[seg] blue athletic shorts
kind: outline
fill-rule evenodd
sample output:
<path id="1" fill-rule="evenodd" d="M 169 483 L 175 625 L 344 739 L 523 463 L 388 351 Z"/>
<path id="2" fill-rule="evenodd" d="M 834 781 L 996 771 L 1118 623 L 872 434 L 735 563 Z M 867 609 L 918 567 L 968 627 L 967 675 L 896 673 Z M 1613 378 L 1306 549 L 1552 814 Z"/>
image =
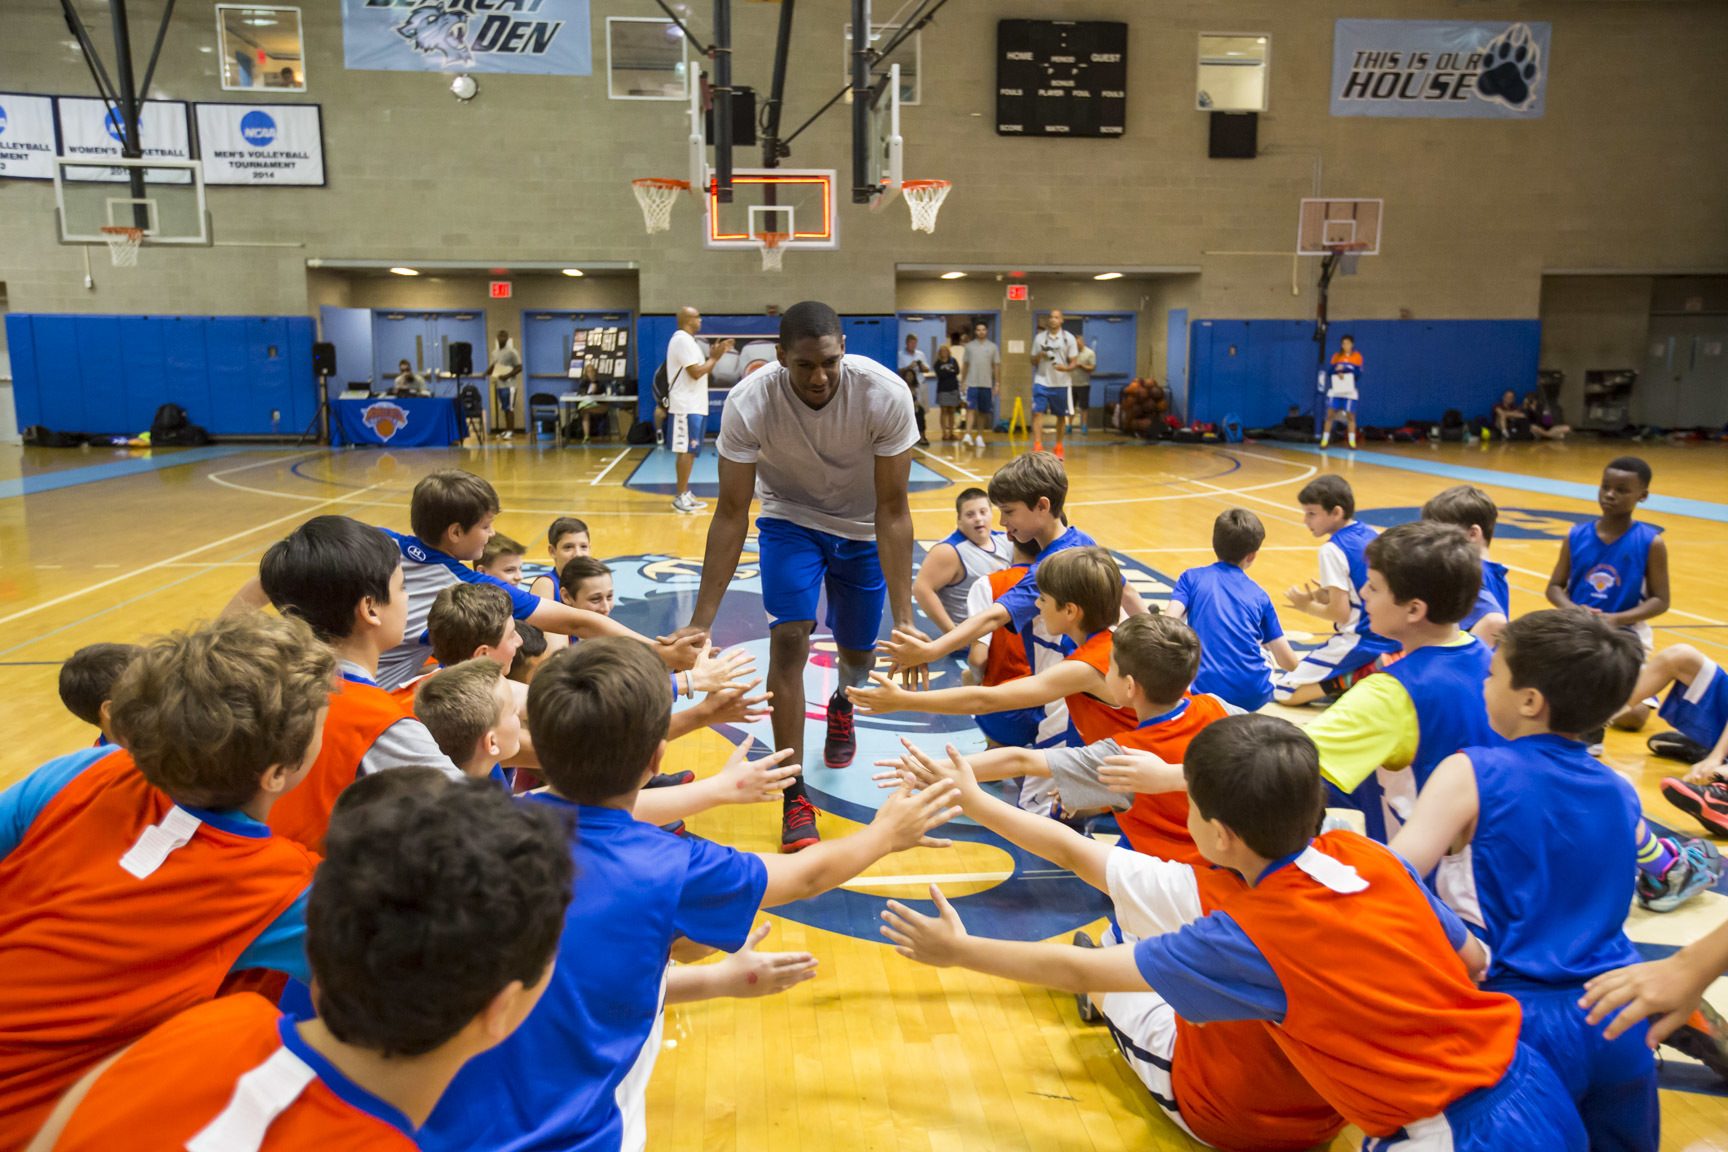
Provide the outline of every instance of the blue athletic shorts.
<path id="1" fill-rule="evenodd" d="M 1409 1123 L 1389 1137 L 1363 1139 L 1362 1152 L 1586 1152 L 1588 1144 L 1584 1128 L 1555 1072 L 1542 1057 L 1521 1041 L 1509 1066 L 1498 1083 L 1472 1091 L 1449 1105 L 1442 1114 Z"/>
<path id="2" fill-rule="evenodd" d="M 1049 387 L 1034 384 L 1032 391 L 1032 412 L 1037 413 L 1048 413 L 1053 415 L 1064 416 L 1068 414 L 1068 391 L 1066 387 Z"/>
<path id="3" fill-rule="evenodd" d="M 1728 678 L 1717 664 L 1708 661 L 1690 686 L 1676 681 L 1670 688 L 1659 710 L 1659 716 L 1680 732 L 1708 748 L 1713 748 L 1728 725 Z"/>
<path id="4" fill-rule="evenodd" d="M 1647 1022 L 1641 1022 L 1613 1041 L 1603 1039 L 1604 1024 L 1589 1025 L 1577 1002 L 1582 993 L 1582 985 L 1547 989 L 1503 988 L 1519 999 L 1523 1012 L 1520 1040 L 1545 1058 L 1577 1105 L 1593 1152 L 1656 1152 L 1660 1123 L 1655 1056 L 1646 1044 Z"/>
<path id="5" fill-rule="evenodd" d="M 827 591 L 826 623 L 839 647 L 856 651 L 873 651 L 879 637 L 886 596 L 886 586 L 875 542 L 853 540 L 809 529 L 787 521 L 760 517 L 757 521 L 763 603 L 773 626 L 785 622 L 814 621 L 821 593 Z"/>
<path id="6" fill-rule="evenodd" d="M 667 448 L 676 453 L 696 454 L 703 444 L 706 417 L 700 414 L 668 414 L 665 440 Z"/>
<path id="7" fill-rule="evenodd" d="M 994 413 L 994 392 L 992 387 L 969 387 L 966 391 L 966 407 L 987 415 Z"/>
<path id="8" fill-rule="evenodd" d="M 977 715 L 974 719 L 978 727 L 994 744 L 1013 747 L 1031 747 L 1036 743 L 1039 725 L 1045 715 L 1043 706 L 1023 709 Z"/>
<path id="9" fill-rule="evenodd" d="M 1329 409 L 1340 412 L 1354 414 L 1359 399 L 1350 397 L 1334 397 L 1328 396 L 1327 405 Z"/>

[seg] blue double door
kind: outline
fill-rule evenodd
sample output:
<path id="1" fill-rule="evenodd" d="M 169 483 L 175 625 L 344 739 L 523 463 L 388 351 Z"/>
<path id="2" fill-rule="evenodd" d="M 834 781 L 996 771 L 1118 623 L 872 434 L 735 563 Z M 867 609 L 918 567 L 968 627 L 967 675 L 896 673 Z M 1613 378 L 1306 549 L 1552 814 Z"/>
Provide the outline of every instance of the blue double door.
<path id="1" fill-rule="evenodd" d="M 485 311 L 409 311 L 374 309 L 372 321 L 374 388 L 383 389 L 397 375 L 399 362 L 406 359 L 417 373 L 424 377 L 436 396 L 456 396 L 460 382 L 447 374 L 450 344 L 463 341 L 471 346 L 473 374 L 467 382 L 477 382 L 484 374 L 488 358 L 487 324 Z"/>

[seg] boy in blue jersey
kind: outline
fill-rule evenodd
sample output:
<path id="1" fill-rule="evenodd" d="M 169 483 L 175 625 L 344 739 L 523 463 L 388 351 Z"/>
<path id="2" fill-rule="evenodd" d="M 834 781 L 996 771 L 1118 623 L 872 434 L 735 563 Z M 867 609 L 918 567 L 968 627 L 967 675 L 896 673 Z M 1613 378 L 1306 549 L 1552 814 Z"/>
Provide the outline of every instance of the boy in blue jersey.
<path id="1" fill-rule="evenodd" d="M 681 936 L 704 946 L 735 952 L 761 938 L 751 931 L 759 909 L 815 896 L 846 881 L 886 855 L 931 842 L 925 833 L 956 813 L 953 790 L 933 789 L 915 798 L 904 789 L 884 804 L 868 828 L 788 855 L 747 854 L 706 841 L 675 837 L 631 815 L 639 794 L 663 758 L 671 687 L 659 663 L 639 644 L 610 637 L 569 648 L 543 665 L 529 690 L 529 723 L 550 789 L 526 795 L 522 802 L 548 805 L 568 820 L 579 881 L 563 930 L 563 957 L 538 1008 L 512 1037 L 460 1071 L 419 1136 L 425 1152 L 497 1148 L 554 1148 L 570 1152 L 643 1148 L 645 1091 L 659 1047 L 664 1004 L 723 995 L 759 995 L 786 985 L 772 978 L 716 988 L 714 968 L 667 967 L 672 941 Z M 789 964 L 797 975 L 811 963 L 804 956 Z"/>
<path id="2" fill-rule="evenodd" d="M 1185 571 L 1178 580 L 1164 613 L 1187 621 L 1203 643 L 1199 672 L 1191 691 L 1213 694 L 1245 711 L 1256 711 L 1272 699 L 1273 690 L 1267 654 L 1286 672 L 1296 667 L 1299 661 L 1284 634 L 1269 595 L 1246 574 L 1264 540 L 1266 532 L 1260 519 L 1248 509 L 1230 508 L 1216 518 L 1213 531 L 1214 564 Z"/>
<path id="3" fill-rule="evenodd" d="M 1422 519 L 1452 524 L 1464 529 L 1481 556 L 1482 586 L 1475 603 L 1460 623 L 1460 627 L 1492 647 L 1510 618 L 1509 589 L 1506 566 L 1490 559 L 1489 552 L 1497 520 L 1497 507 L 1483 490 L 1471 485 L 1458 485 L 1443 491 L 1422 505 Z"/>
<path id="4" fill-rule="evenodd" d="M 1647 500 L 1652 473 L 1648 464 L 1639 458 L 1627 456 L 1614 459 L 1605 466 L 1597 498 L 1602 515 L 1598 520 L 1573 527 L 1563 544 L 1545 593 L 1550 603 L 1559 608 L 1576 606 L 1603 614 L 1612 625 L 1629 629 L 1639 640 L 1647 657 L 1653 650 L 1653 634 L 1648 621 L 1670 609 L 1670 591 L 1667 550 L 1658 527 L 1632 519 L 1639 504 Z M 1636 731 L 1647 719 L 1651 708 L 1640 700 L 1614 718 L 1615 727 Z M 1599 735 L 1588 742 L 1595 748 L 1601 744 Z"/>
<path id="5" fill-rule="evenodd" d="M 1634 638 L 1581 610 L 1527 614 L 1506 628 L 1483 691 L 1490 724 L 1509 744 L 1466 748 L 1439 763 L 1391 847 L 1422 873 L 1438 867 L 1435 890 L 1488 944 L 1493 958 L 1483 987 L 1510 993 L 1524 1005 L 1521 1039 L 1546 1057 L 1579 1106 L 1593 1149 L 1653 1152 L 1658 1147 L 1659 1117 L 1655 1064 L 1641 1025 L 1608 1042 L 1588 1024 L 1576 1004 L 1586 980 L 1640 960 L 1623 927 L 1634 886 L 1638 833 L 1643 824 L 1638 798 L 1627 781 L 1589 756 L 1578 736 L 1595 728 L 1625 702 L 1638 675 L 1640 653 Z"/>
<path id="6" fill-rule="evenodd" d="M 1677 807 L 1696 818 L 1715 835 L 1728 834 L 1728 784 L 1724 784 L 1724 762 L 1728 755 L 1728 678 L 1718 664 L 1690 645 L 1678 645 L 1661 650 L 1645 664 L 1631 698 L 1638 702 L 1668 688 L 1658 715 L 1676 730 L 1650 737 L 1651 750 L 1670 755 L 1665 749 L 1683 740 L 1697 756 L 1685 778 L 1664 778 L 1660 784 L 1664 796 Z"/>
<path id="7" fill-rule="evenodd" d="M 1305 653 L 1296 667 L 1273 678 L 1273 699 L 1280 704 L 1299 706 L 1342 691 L 1383 656 L 1397 651 L 1399 644 L 1372 631 L 1364 614 L 1361 591 L 1367 580 L 1366 548 L 1376 535 L 1372 528 L 1354 519 L 1355 503 L 1352 488 L 1343 477 L 1326 473 L 1309 482 L 1296 497 L 1303 511 L 1305 525 L 1314 537 L 1327 537 L 1318 554 L 1319 578 L 1285 592 L 1290 607 L 1333 624 L 1333 635 L 1322 648 Z"/>

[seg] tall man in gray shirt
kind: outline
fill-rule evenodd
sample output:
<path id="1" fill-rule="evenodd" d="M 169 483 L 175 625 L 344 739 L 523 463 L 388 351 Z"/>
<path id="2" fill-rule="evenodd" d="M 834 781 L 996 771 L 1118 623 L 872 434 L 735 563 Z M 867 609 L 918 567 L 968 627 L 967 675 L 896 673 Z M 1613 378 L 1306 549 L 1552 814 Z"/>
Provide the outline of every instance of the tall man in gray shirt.
<path id="1" fill-rule="evenodd" d="M 1000 375 L 1000 352 L 998 346 L 988 338 L 988 325 L 981 322 L 975 325 L 973 339 L 964 346 L 961 381 L 966 400 L 965 410 L 962 417 L 962 444 L 970 445 L 975 441 L 972 434 L 976 431 L 976 445 L 981 448 L 985 445 L 983 431 L 993 426 L 999 403 Z"/>
<path id="2" fill-rule="evenodd" d="M 866 357 L 846 354 L 839 316 L 825 304 L 806 300 L 788 309 L 781 319 L 776 363 L 753 373 L 729 391 L 718 436 L 719 497 L 707 539 L 698 600 L 685 633 L 711 628 L 744 545 L 752 496 L 763 503 L 757 522 L 763 602 L 770 619 L 769 689 L 773 694 L 773 730 L 777 749 L 792 749 L 792 761 L 802 765 L 805 730 L 805 671 L 820 593 L 827 590 L 827 622 L 837 646 L 837 690 L 828 702 L 824 762 L 831 768 L 846 767 L 855 755 L 852 706 L 842 690 L 867 683 L 886 600 L 896 629 L 915 633 L 911 594 L 913 534 L 907 491 L 912 448 L 918 440 L 912 398 L 900 376 Z M 819 842 L 815 816 L 800 776 L 784 794 L 782 852 L 794 852 Z"/>

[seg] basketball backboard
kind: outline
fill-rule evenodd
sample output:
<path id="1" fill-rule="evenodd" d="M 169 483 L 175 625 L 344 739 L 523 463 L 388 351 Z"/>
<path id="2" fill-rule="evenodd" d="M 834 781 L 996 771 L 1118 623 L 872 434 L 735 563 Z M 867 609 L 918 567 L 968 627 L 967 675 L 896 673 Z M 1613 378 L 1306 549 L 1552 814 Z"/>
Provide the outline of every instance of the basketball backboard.
<path id="1" fill-rule="evenodd" d="M 1297 254 L 1325 256 L 1340 248 L 1348 248 L 1356 255 L 1379 255 L 1383 199 L 1303 198 L 1301 202 Z"/>
<path id="2" fill-rule="evenodd" d="M 64 244 L 106 244 L 102 227 L 135 226 L 144 229 L 144 246 L 203 246 L 211 243 L 202 166 L 199 161 L 162 158 L 133 159 L 105 156 L 99 166 L 92 166 L 87 159 L 56 157 L 54 171 L 58 240 Z"/>
<path id="3" fill-rule="evenodd" d="M 871 211 L 876 212 L 892 203 L 899 193 L 903 178 L 903 142 L 900 125 L 902 87 L 899 63 L 890 66 L 888 75 L 870 109 L 871 134 L 868 182 L 880 189 L 870 202 Z"/>
<path id="4" fill-rule="evenodd" d="M 838 216 L 836 210 L 836 172 L 832 170 L 797 169 L 734 169 L 734 202 L 718 202 L 711 173 L 703 187 L 704 217 L 704 247 L 711 249 L 760 249 L 759 235 L 770 232 L 789 235 L 783 246 L 789 249 L 832 250 L 838 248 Z"/>

